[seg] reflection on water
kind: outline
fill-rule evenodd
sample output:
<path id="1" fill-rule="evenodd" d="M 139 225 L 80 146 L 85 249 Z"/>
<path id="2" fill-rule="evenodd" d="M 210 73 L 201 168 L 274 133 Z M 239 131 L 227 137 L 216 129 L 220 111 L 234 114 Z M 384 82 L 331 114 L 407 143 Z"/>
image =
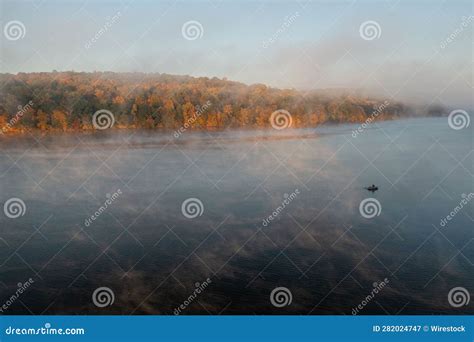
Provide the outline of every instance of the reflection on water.
<path id="1" fill-rule="evenodd" d="M 439 223 L 462 200 L 461 195 L 472 193 L 472 129 L 451 130 L 444 119 L 416 119 L 374 124 L 354 139 L 350 134 L 357 126 L 346 125 L 287 131 L 186 132 L 177 140 L 171 133 L 132 131 L 2 138 L 0 167 L 1 203 L 13 197 L 21 198 L 27 206 L 25 215 L 14 220 L 0 214 L 0 304 L 6 302 L 19 286 L 31 277 L 35 282 L 6 310 L 7 314 L 171 314 L 186 301 L 182 314 L 349 314 L 387 277 L 388 282 L 358 314 L 473 314 L 472 304 L 458 308 L 449 306 L 447 295 L 451 288 L 461 286 L 473 291 L 474 234 L 472 229 L 473 205 L 472 201 L 443 227 Z M 103 308 L 94 305 L 91 296 L 95 289 L 103 286 L 111 288 L 115 296 L 114 304 Z M 359 213 L 359 203 L 367 197 L 375 197 L 381 204 L 380 215 L 368 220 Z M 292 304 L 279 308 L 271 305 L 270 294 L 275 287 L 287 287 L 292 293 Z M 192 218 L 183 216 L 181 205 L 189 197 L 202 201 L 202 215 Z M 373 184 L 380 187 L 374 194 L 363 188 Z M 190 298 L 205 281 L 207 285 L 196 297 Z M 109 200 L 105 211 L 97 212 Z"/>

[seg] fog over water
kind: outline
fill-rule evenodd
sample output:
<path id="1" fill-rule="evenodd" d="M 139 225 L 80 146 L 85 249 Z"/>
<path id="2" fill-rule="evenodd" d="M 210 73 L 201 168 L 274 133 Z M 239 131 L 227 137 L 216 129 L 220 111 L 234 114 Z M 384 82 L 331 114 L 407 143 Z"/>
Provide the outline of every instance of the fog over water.
<path id="1" fill-rule="evenodd" d="M 35 282 L 8 309 L 8 314 L 172 314 L 208 278 L 212 281 L 180 314 L 350 314 L 385 277 L 387 283 L 359 314 L 474 314 L 472 306 L 454 308 L 448 304 L 447 294 L 452 287 L 473 285 L 474 239 L 472 224 L 474 201 L 470 202 L 445 225 L 440 223 L 473 189 L 472 126 L 461 130 L 450 129 L 446 118 L 431 118 L 372 123 L 355 138 L 351 135 L 358 125 L 321 126 L 315 129 L 304 129 L 203 132 L 186 131 L 177 139 L 172 132 L 119 130 L 89 133 L 11 136 L 0 139 L 0 203 L 16 196 L 25 202 L 25 214 L 15 220 L 0 214 L 0 304 L 7 301 L 20 283 L 24 283 L 31 277 Z M 113 305 L 100 309 L 91 302 L 92 291 L 103 285 L 112 289 L 116 298 Z M 269 298 L 272 290 L 279 286 L 291 289 L 292 304 L 280 309 L 272 305 Z M 359 209 L 360 202 L 371 196 L 380 203 L 380 214 L 372 218 L 363 217 Z M 203 203 L 196 218 L 183 216 L 182 203 L 191 197 Z M 375 183 L 380 189 L 372 194 L 363 188 Z M 97 213 L 109 198 L 106 210 Z"/>

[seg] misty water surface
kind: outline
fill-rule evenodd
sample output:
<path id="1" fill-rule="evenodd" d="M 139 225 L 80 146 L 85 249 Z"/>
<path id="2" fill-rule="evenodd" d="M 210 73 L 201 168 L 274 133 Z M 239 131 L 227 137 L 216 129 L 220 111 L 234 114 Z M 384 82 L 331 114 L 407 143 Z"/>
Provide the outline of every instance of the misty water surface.
<path id="1" fill-rule="evenodd" d="M 454 131 L 448 126 L 446 118 L 393 121 L 373 124 L 354 139 L 351 132 L 359 125 L 344 125 L 279 131 L 187 132 L 177 139 L 170 132 L 148 131 L 113 131 L 73 134 L 29 135 L 1 138 L 0 189 L 1 204 L 13 197 L 21 198 L 26 204 L 26 214 L 14 220 L 0 214 L 0 306 L 17 290 L 17 284 L 32 278 L 35 282 L 5 313 L 14 314 L 170 314 L 192 294 L 197 284 L 209 278 L 213 281 L 181 314 L 349 314 L 373 290 L 373 285 L 387 278 L 390 282 L 359 314 L 473 314 L 472 305 L 456 309 L 450 306 L 446 297 L 451 287 L 462 286 L 473 291 L 474 277 L 473 202 L 467 206 L 443 227 L 439 223 L 473 188 L 472 128 Z M 92 292 L 101 285 L 111 288 L 116 296 L 112 306 L 97 308 L 91 300 Z M 293 297 L 291 305 L 276 309 L 270 302 L 270 292 L 279 285 L 290 289 Z M 358 204 L 367 197 L 375 197 L 381 204 L 381 214 L 369 220 L 360 215 Z M 181 205 L 187 198 L 198 198 L 203 204 L 202 215 L 190 220 L 182 214 Z M 84 223 L 118 189 L 122 194 L 90 225 Z M 299 193 L 268 225 L 262 222 L 295 190 Z M 371 184 L 379 185 L 380 190 L 372 194 L 363 188 Z"/>

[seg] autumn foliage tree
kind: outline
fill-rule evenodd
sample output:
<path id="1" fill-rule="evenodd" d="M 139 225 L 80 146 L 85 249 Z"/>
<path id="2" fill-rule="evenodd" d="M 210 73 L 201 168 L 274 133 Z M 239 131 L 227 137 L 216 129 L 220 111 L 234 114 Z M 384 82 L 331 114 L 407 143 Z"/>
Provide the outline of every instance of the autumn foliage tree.
<path id="1" fill-rule="evenodd" d="M 180 76 L 174 76 L 165 74 L 115 73 L 106 72 L 100 73 L 52 72 L 54 73 L 38 73 L 0 74 L 0 81 L 3 86 L 0 89 L 0 124 L 7 122 L 14 116 L 20 106 L 32 101 L 33 105 L 30 111 L 15 124 L 17 129 L 23 128 L 43 130 L 70 130 L 93 129 L 92 118 L 95 112 L 102 109 L 110 110 L 114 115 L 116 128 L 176 129 L 186 124 L 189 128 L 196 129 L 251 128 L 270 127 L 270 116 L 275 110 L 283 109 L 291 113 L 294 127 L 313 127 L 328 122 L 361 122 L 372 116 L 375 110 L 384 101 L 365 97 L 344 95 L 332 96 L 318 92 L 304 94 L 292 89 L 276 89 L 260 84 L 248 86 L 241 83 L 215 78 Z M 408 109 L 400 103 L 390 103 L 377 114 L 376 119 L 386 119 L 407 115 Z"/>

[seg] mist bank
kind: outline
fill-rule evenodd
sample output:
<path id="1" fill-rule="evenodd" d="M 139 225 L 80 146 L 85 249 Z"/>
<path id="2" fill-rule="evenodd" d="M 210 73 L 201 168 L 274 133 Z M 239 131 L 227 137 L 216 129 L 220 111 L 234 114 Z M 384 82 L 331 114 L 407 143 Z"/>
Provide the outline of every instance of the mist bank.
<path id="1" fill-rule="evenodd" d="M 277 89 L 261 84 L 249 85 L 224 79 L 161 74 L 96 72 L 92 73 L 64 72 L 35 73 L 0 74 L 0 81 L 3 86 L 0 91 L 0 132 L 5 134 L 36 130 L 45 132 L 60 131 L 74 131 L 115 128 L 164 129 L 174 130 L 179 134 L 187 129 L 270 128 L 282 129 L 289 127 L 314 127 L 326 123 L 347 123 L 368 122 L 418 116 L 440 116 L 448 113 L 442 106 L 413 107 L 399 101 L 362 95 L 349 91 L 317 91 L 305 92 L 292 89 Z"/>

